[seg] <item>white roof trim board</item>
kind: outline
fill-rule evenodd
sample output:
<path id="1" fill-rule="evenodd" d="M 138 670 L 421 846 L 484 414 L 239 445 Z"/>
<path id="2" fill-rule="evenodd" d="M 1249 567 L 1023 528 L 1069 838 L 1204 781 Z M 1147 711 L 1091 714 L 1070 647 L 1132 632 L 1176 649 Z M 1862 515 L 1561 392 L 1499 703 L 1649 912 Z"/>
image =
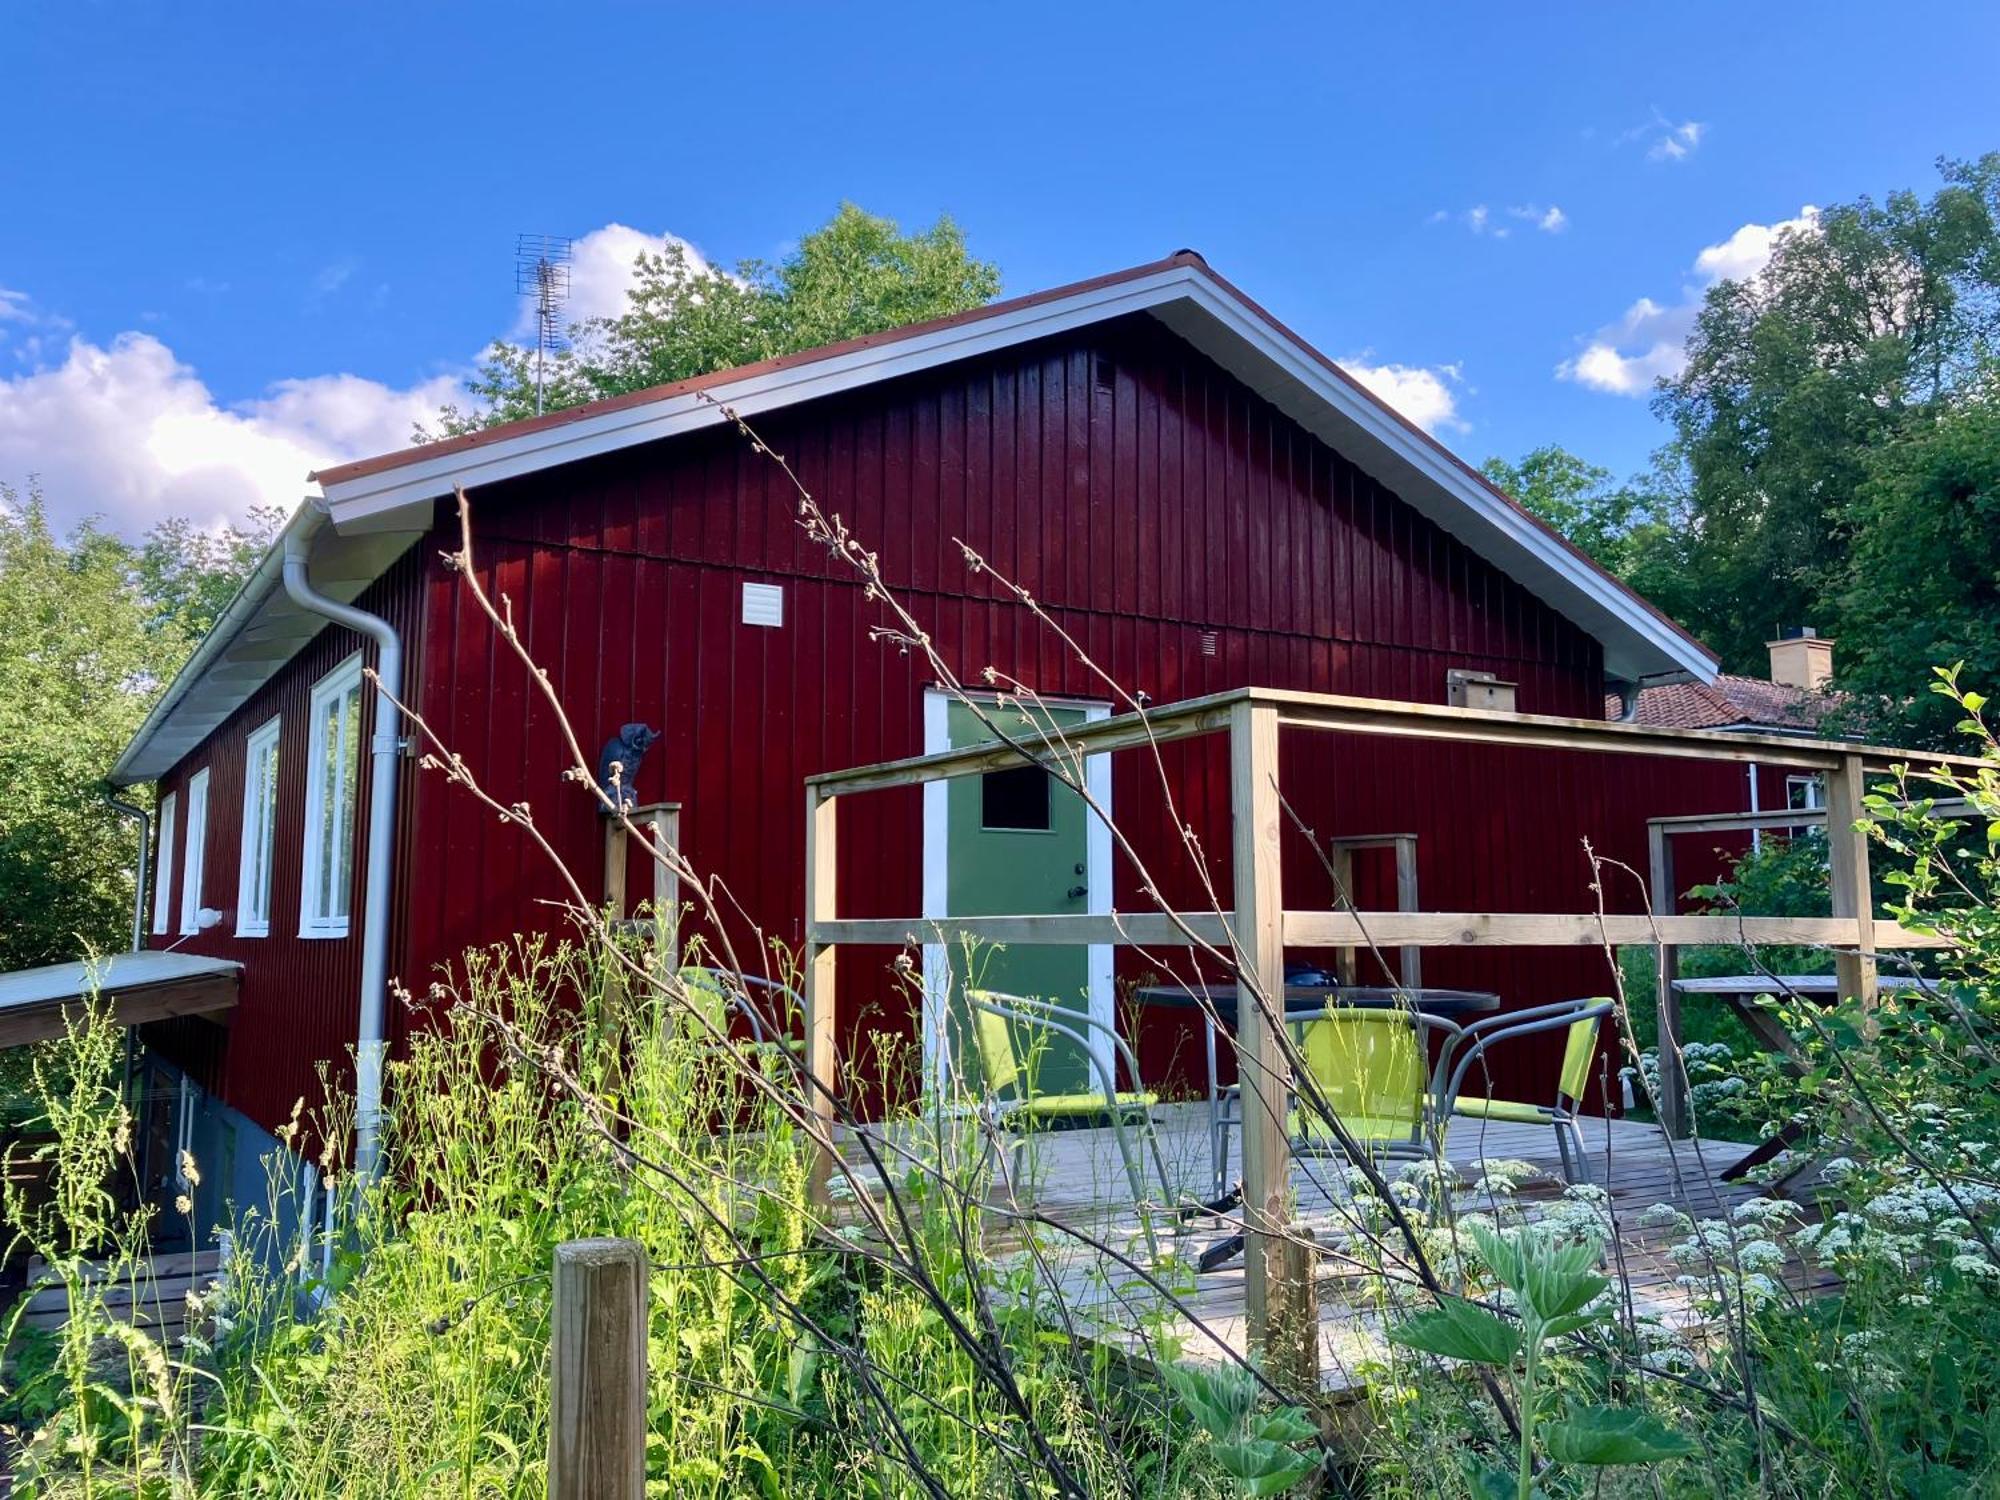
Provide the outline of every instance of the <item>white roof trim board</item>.
<path id="1" fill-rule="evenodd" d="M 564 421 L 507 433 L 345 477 L 329 470 L 321 504 L 336 536 L 389 542 L 382 568 L 429 524 L 433 502 L 459 486 L 471 488 L 717 425 L 725 404 L 748 418 L 1135 313 L 1152 315 L 1603 644 L 1607 674 L 1627 681 L 1685 675 L 1710 681 L 1718 664 L 1699 644 L 1352 381 L 1333 371 L 1246 300 L 1191 259 L 1178 257 L 1153 269 L 943 323 L 908 335 L 891 335 L 825 356 L 747 369 L 740 378 L 711 379 L 698 390 L 665 388 L 657 399 L 626 400 Z M 146 780 L 166 770 L 195 741 L 164 733 L 173 716 L 156 710 L 117 764 L 114 781 Z M 241 630 L 279 587 L 276 568 L 260 570 L 239 602 L 250 607 L 242 620 L 234 607 L 169 693 L 194 697 L 188 674 L 209 671 L 219 636 Z M 191 723 L 221 721 L 216 702 Z M 229 693 L 239 705 L 263 678 Z"/>

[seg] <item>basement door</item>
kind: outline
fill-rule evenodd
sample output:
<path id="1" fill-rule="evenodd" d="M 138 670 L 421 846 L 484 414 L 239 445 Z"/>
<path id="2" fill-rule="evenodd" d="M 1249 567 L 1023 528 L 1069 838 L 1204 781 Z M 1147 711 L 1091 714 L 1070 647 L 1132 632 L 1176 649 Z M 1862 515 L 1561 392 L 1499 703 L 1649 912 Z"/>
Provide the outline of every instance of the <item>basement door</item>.
<path id="1" fill-rule="evenodd" d="M 1110 912 L 1110 832 L 1078 795 L 1041 768 L 1023 765 L 925 785 L 925 916 Z M 962 993 L 970 986 L 1048 1000 L 1108 1024 L 1112 1022 L 1111 945 L 1055 946 L 926 944 L 924 1042 L 927 1082 L 941 1089 L 952 1071 L 976 1087 L 979 1074 Z M 926 752 L 979 744 L 995 738 L 969 707 L 935 688 L 926 692 Z M 1069 1092 L 1098 1086 L 1082 1049 L 1062 1037 L 1050 1037 L 1035 1059 L 1034 1086 L 1039 1093 Z M 1072 727 L 1107 716 L 1106 704 L 1048 703 L 1042 725 L 1021 707 L 981 704 L 1013 736 L 1030 743 L 1049 727 Z M 1106 756 L 1086 760 L 1086 780 L 1093 798 L 1110 811 L 1110 775 Z M 1108 1064 L 1111 1050 L 1101 1037 L 1089 1039 Z"/>

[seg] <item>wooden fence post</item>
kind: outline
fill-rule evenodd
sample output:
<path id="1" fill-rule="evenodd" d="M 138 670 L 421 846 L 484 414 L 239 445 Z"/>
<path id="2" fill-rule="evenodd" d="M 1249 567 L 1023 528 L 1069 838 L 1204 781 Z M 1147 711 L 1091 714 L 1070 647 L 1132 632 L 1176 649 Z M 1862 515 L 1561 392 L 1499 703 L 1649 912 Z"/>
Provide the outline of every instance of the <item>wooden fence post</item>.
<path id="1" fill-rule="evenodd" d="M 813 785 L 806 788 L 805 862 L 807 938 L 804 957 L 806 1061 L 810 1095 L 807 1103 L 826 1139 L 831 1140 L 835 1129 L 835 1049 L 837 1010 L 837 947 L 817 939 L 816 924 L 833 921 L 838 916 L 838 798 Z M 813 1151 L 808 1182 L 810 1202 L 819 1206 L 829 1205 L 834 1162 L 828 1149 Z"/>
<path id="2" fill-rule="evenodd" d="M 1274 704 L 1243 702 L 1233 707 L 1230 733 L 1235 953 L 1241 976 L 1238 1037 L 1244 1196 L 1246 1316 L 1251 1347 L 1265 1357 L 1288 1355 L 1282 1333 L 1273 1349 L 1273 1322 L 1296 1316 L 1305 1294 L 1296 1282 L 1297 1258 L 1272 1257 L 1273 1236 L 1293 1221 L 1289 1124 L 1291 1074 L 1281 1036 L 1285 1002 L 1280 800 L 1277 786 L 1279 717 Z M 1271 1370 L 1274 1378 L 1309 1389 L 1317 1384 L 1316 1370 Z M 1268 1018 L 1250 994 L 1252 985 L 1261 992 L 1272 1014 Z"/>
<path id="3" fill-rule="evenodd" d="M 1678 976 L 1678 947 L 1663 941 L 1658 945 L 1656 969 L 1656 1010 L 1657 1104 L 1660 1126 L 1670 1139 L 1688 1136 L 1692 1109 L 1681 1047 L 1680 992 L 1673 986 Z M 1669 830 L 1656 823 L 1649 824 L 1649 896 L 1654 916 L 1673 916 L 1678 902 L 1674 872 L 1673 847 Z"/>
<path id="4" fill-rule="evenodd" d="M 646 1480 L 648 1279 L 644 1249 L 637 1241 L 600 1238 L 562 1243 L 555 1249 L 553 1275 L 550 1430 L 547 1492 L 550 1500 L 643 1500 Z"/>
<path id="5" fill-rule="evenodd" d="M 1856 920 L 1856 952 L 1835 955 L 1840 997 L 1856 996 L 1871 1010 L 1878 1002 L 1869 846 L 1867 834 L 1856 831 L 1854 824 L 1864 817 L 1865 778 L 1861 757 L 1846 754 L 1837 768 L 1827 773 L 1827 832 L 1831 894 L 1831 915 Z"/>

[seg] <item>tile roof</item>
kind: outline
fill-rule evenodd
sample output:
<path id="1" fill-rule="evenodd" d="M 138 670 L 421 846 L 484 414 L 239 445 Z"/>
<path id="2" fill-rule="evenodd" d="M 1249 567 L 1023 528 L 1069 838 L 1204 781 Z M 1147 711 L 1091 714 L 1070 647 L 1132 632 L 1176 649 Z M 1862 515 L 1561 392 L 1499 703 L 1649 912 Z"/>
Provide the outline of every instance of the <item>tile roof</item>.
<path id="1" fill-rule="evenodd" d="M 1817 734 L 1824 718 L 1836 705 L 1838 696 L 1777 684 L 1758 678 L 1722 674 L 1712 683 L 1683 682 L 1644 688 L 1640 694 L 1637 722 L 1653 726 L 1698 729 L 1740 725 Z M 1620 705 L 1617 696 L 1606 697 L 1607 717 L 1617 717 Z"/>

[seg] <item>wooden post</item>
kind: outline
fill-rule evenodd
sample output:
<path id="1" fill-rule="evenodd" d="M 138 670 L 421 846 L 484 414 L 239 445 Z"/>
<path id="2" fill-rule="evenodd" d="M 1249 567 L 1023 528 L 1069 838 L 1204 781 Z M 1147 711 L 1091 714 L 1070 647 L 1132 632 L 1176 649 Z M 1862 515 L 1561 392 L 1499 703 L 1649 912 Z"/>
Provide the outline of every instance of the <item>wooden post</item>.
<path id="1" fill-rule="evenodd" d="M 1680 994 L 1673 986 L 1678 974 L 1678 951 L 1676 946 L 1662 942 L 1658 947 L 1656 1008 L 1659 1108 L 1661 1129 L 1671 1138 L 1686 1137 L 1690 1128 L 1691 1106 L 1688 1083 L 1681 1051 Z M 1654 916 L 1673 916 L 1677 902 L 1672 844 L 1669 831 L 1656 823 L 1648 826 L 1650 903 Z"/>
<path id="2" fill-rule="evenodd" d="M 1415 835 L 1395 835 L 1393 842 L 1399 911 L 1414 912 L 1420 910 Z M 1405 945 L 1401 951 L 1401 974 L 1403 985 L 1412 988 L 1422 987 L 1421 948 L 1414 945 Z"/>
<path id="3" fill-rule="evenodd" d="M 806 885 L 807 937 L 804 968 L 807 1071 L 813 1083 L 809 1105 L 830 1140 L 834 1126 L 835 1048 L 837 1005 L 836 946 L 816 939 L 815 924 L 834 920 L 837 915 L 837 797 L 810 785 L 806 791 Z M 834 1164 L 829 1153 L 816 1151 L 809 1184 L 811 1202 L 823 1206 L 830 1201 L 829 1187 Z"/>
<path id="4" fill-rule="evenodd" d="M 548 1500 L 643 1500 L 646 1483 L 648 1276 L 643 1246 L 632 1240 L 590 1239 L 559 1244 L 554 1254 Z"/>
<path id="5" fill-rule="evenodd" d="M 604 814 L 604 862 L 603 899 L 613 922 L 623 920 L 628 914 L 628 852 L 629 836 L 622 822 L 612 815 Z"/>
<path id="6" fill-rule="evenodd" d="M 1337 895 L 1349 908 L 1359 910 L 1359 904 L 1355 898 L 1354 875 L 1354 853 L 1351 841 L 1336 838 L 1329 841 L 1329 861 L 1337 884 Z M 1336 950 L 1336 976 L 1342 985 L 1351 986 L 1358 984 L 1358 950 L 1352 946 L 1342 946 Z"/>
<path id="7" fill-rule="evenodd" d="M 1840 997 L 1858 996 L 1869 1009 L 1878 1003 L 1869 847 L 1867 837 L 1854 826 L 1864 816 L 1863 799 L 1865 788 L 1861 757 L 1847 754 L 1837 768 L 1827 773 L 1827 832 L 1830 874 L 1831 916 L 1854 919 L 1857 925 L 1857 952 L 1836 955 L 1836 971 Z"/>
<path id="8" fill-rule="evenodd" d="M 1246 1311 L 1251 1348 L 1261 1353 L 1273 1378 L 1305 1388 L 1317 1384 L 1316 1369 L 1279 1369 L 1270 1361 L 1298 1351 L 1273 1338 L 1273 1326 L 1294 1325 L 1307 1291 L 1291 1276 L 1295 1263 L 1274 1255 L 1271 1231 L 1292 1221 L 1288 1116 L 1292 1081 L 1281 1043 L 1284 1003 L 1283 904 L 1278 786 L 1278 714 L 1274 705 L 1251 701 L 1232 707 L 1230 729 L 1235 952 L 1241 978 L 1259 989 L 1272 1013 L 1269 1019 L 1244 987 L 1240 997 L 1238 1038 L 1244 1184 Z M 1304 1358 L 1316 1360 L 1316 1338 Z"/>

